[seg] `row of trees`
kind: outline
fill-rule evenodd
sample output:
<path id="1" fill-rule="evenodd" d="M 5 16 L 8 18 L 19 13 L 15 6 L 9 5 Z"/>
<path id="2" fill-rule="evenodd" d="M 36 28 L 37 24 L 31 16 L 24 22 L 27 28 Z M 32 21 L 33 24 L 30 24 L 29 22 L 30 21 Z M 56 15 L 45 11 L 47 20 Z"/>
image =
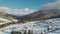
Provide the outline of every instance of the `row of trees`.
<path id="1" fill-rule="evenodd" d="M 27 31 L 29 32 L 27 33 L 26 29 L 23 34 L 28 34 L 33 34 L 33 31 L 31 30 Z M 11 34 L 22 34 L 21 32 L 14 31 L 12 30 Z"/>
<path id="2" fill-rule="evenodd" d="M 33 34 L 33 30 L 28 30 L 28 33 L 27 30 L 25 30 L 23 34 L 28 34 Z M 21 32 L 16 31 L 12 30 L 11 34 L 22 34 Z M 43 34 L 48 32 L 49 31 L 49 27 L 48 29 L 41 32 L 38 34 Z"/>

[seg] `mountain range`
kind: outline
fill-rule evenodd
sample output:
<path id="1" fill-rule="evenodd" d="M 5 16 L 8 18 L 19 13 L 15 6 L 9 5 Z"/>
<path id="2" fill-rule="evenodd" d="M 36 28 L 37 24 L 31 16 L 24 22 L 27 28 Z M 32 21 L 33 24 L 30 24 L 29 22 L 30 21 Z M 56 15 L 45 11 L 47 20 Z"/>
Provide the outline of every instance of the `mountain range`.
<path id="1" fill-rule="evenodd" d="M 20 23 L 25 23 L 31 21 L 38 21 L 43 20 L 56 18 L 60 18 L 60 9 L 54 9 L 50 10 L 39 10 L 33 13 L 26 15 L 20 16 L 9 14 L 5 12 L 0 12 L 0 27 L 2 27 L 3 25 L 3 27 L 7 26 L 11 24 Z M 2 25 L 1 26 L 1 24 L 2 24 Z"/>
<path id="2" fill-rule="evenodd" d="M 43 20 L 48 19 L 59 18 L 60 16 L 60 9 L 52 9 L 50 10 L 39 10 L 33 13 L 27 15 L 19 16 L 6 13 L 3 12 L 2 15 L 0 12 L 0 17 L 5 18 L 11 20 L 12 19 L 16 19 L 22 22 L 33 21 Z M 3 14 L 4 14 L 4 15 L 3 16 Z"/>
<path id="3" fill-rule="evenodd" d="M 60 16 L 60 9 L 53 9 L 49 10 L 40 10 L 28 15 L 22 16 L 22 18 L 20 18 L 21 20 L 26 21 L 31 21 L 42 20 L 48 19 L 59 18 Z"/>

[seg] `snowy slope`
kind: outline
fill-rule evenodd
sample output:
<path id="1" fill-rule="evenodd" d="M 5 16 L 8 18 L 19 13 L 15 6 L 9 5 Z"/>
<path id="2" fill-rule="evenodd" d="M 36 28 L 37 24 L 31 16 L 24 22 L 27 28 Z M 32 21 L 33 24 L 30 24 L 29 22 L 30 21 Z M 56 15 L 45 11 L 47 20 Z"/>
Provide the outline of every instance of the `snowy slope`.
<path id="1" fill-rule="evenodd" d="M 0 25 L 7 23 L 12 22 L 12 21 L 2 18 L 0 18 Z"/>
<path id="2" fill-rule="evenodd" d="M 24 24 L 20 23 L 21 24 L 16 24 L 10 25 L 6 27 L 0 29 L 0 33 L 9 34 L 10 34 L 12 30 L 19 31 L 21 31 L 23 34 L 24 30 L 30 30 L 28 29 L 33 30 L 34 34 L 37 34 L 41 32 L 42 31 L 47 30 L 48 26 L 49 26 L 49 22 L 52 22 L 54 26 L 52 29 L 53 30 L 56 28 L 58 28 L 59 29 L 60 27 L 59 23 L 60 25 L 60 18 L 55 18 L 57 19 L 52 19 L 40 21 L 36 21 L 28 22 Z M 60 31 L 60 30 L 55 30 L 54 32 L 49 32 L 46 34 L 59 34 L 57 32 L 59 32 L 59 33 L 60 34 Z M 59 27 L 57 27 L 57 26 L 58 26 Z M 4 31 L 1 31 L 2 30 Z"/>
<path id="3" fill-rule="evenodd" d="M 35 22 L 39 22 L 40 21 L 34 21 L 34 22 L 30 22 L 23 24 L 16 24 L 8 26 L 4 28 L 0 29 L 0 31 L 3 30 L 5 31 L 3 32 L 11 32 L 12 30 L 19 31 L 30 30 L 28 29 L 33 30 L 34 30 L 35 33 L 37 29 L 37 32 L 39 32 L 47 28 L 47 25 L 43 24 L 39 23 L 41 24 Z M 40 25 L 41 25 L 41 26 L 40 27 Z M 42 28 L 42 26 L 43 26 L 43 27 Z M 40 29 L 42 30 L 39 30 Z"/>

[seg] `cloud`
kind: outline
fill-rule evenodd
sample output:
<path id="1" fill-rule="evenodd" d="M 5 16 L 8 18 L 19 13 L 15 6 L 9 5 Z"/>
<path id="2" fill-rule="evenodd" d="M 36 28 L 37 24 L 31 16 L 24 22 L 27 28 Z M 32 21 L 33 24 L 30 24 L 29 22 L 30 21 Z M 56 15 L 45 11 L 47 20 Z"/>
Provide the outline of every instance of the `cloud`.
<path id="1" fill-rule="evenodd" d="M 18 16 L 21 15 L 26 15 L 34 12 L 30 9 L 28 8 L 23 9 L 17 10 L 18 9 L 14 10 L 13 14 Z"/>
<path id="2" fill-rule="evenodd" d="M 12 12 L 11 8 L 4 6 L 0 6 L 0 12 L 3 12 L 10 13 L 11 10 Z"/>
<path id="3" fill-rule="evenodd" d="M 25 8 L 24 11 L 29 11 L 30 9 L 29 8 Z"/>
<path id="4" fill-rule="evenodd" d="M 56 1 L 52 3 L 44 4 L 41 9 L 49 9 L 47 10 L 52 9 L 60 9 L 60 0 L 56 0 Z"/>
<path id="5" fill-rule="evenodd" d="M 7 7 L 0 7 L 0 12 L 1 12 L 4 11 L 2 12 L 8 11 L 11 9 Z"/>
<path id="6" fill-rule="evenodd" d="M 13 15 L 18 15 L 18 16 L 22 15 L 26 15 L 34 12 L 32 10 L 28 8 L 20 9 L 13 9 L 8 7 L 2 6 L 4 7 L 0 7 L 0 12 L 6 12 Z"/>

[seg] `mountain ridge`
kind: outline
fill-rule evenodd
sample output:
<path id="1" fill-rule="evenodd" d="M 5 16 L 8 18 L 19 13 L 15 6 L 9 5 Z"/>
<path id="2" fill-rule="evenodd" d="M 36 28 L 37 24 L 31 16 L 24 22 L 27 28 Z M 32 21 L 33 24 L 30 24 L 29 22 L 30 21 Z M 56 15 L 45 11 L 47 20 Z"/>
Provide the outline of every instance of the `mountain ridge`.
<path id="1" fill-rule="evenodd" d="M 24 16 L 23 17 L 22 19 L 26 21 L 26 20 L 29 21 L 41 20 L 49 19 L 58 18 L 60 17 L 60 9 L 54 9 L 50 10 L 40 10 L 28 15 Z M 21 19 L 21 18 L 20 17 L 20 19 Z"/>

